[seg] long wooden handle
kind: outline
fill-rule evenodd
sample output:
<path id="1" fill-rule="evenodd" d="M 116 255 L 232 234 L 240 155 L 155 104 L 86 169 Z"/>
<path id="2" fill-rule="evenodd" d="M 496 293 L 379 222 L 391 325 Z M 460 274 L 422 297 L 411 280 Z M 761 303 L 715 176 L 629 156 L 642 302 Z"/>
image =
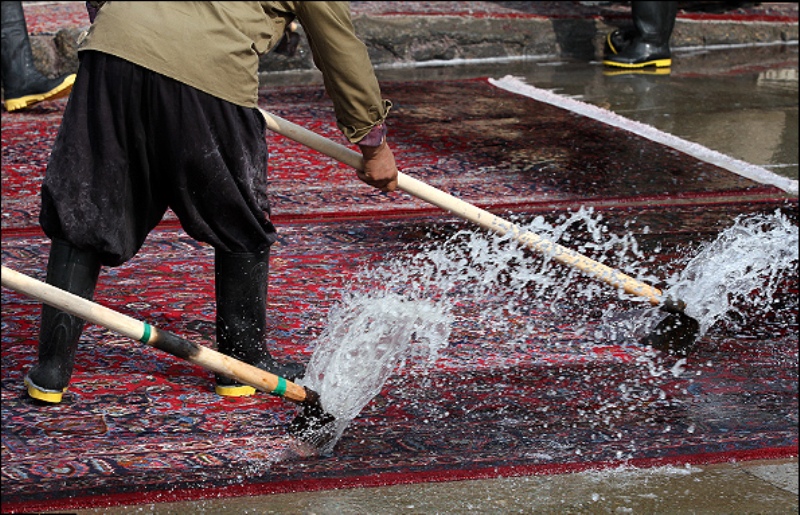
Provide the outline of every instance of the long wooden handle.
<path id="1" fill-rule="evenodd" d="M 301 386 L 270 373 L 204 346 L 185 340 L 170 332 L 165 331 L 58 288 L 2 266 L 2 285 L 25 295 L 62 310 L 87 321 L 107 328 L 128 337 L 164 351 L 214 372 L 274 395 L 280 396 L 297 403 L 304 403 L 312 392 Z"/>
<path id="2" fill-rule="evenodd" d="M 513 223 L 446 193 L 400 172 L 398 178 L 398 188 L 418 198 L 501 235 L 509 234 L 523 245 L 568 266 L 576 268 L 603 282 L 637 296 L 647 298 L 653 306 L 662 303 L 662 292 L 658 289 L 629 276 L 568 248 L 562 246 L 530 231 L 525 230 Z M 265 119 L 269 129 L 354 168 L 361 170 L 363 166 L 363 160 L 360 154 L 348 148 L 276 115 L 260 110 Z"/>

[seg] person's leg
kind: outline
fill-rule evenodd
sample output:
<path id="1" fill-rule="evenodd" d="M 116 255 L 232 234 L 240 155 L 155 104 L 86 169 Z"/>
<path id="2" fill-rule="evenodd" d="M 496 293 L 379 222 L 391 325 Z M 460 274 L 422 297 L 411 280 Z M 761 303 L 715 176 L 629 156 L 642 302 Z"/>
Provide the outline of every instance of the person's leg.
<path id="1" fill-rule="evenodd" d="M 270 220 L 267 192 L 267 160 L 266 127 L 262 115 L 255 109 L 238 106 L 185 86 L 179 86 L 176 92 L 165 93 L 164 98 L 180 94 L 180 110 L 172 120 L 165 119 L 158 124 L 165 132 L 164 141 L 172 141 L 172 146 L 185 149 L 178 153 L 165 147 L 158 153 L 164 166 L 162 173 L 171 177 L 169 205 L 178 216 L 184 229 L 193 238 L 214 247 L 217 351 L 293 381 L 304 374 L 304 365 L 291 362 L 280 364 L 274 360 L 268 347 L 267 322 L 267 300 L 270 245 L 276 240 L 275 229 Z M 255 394 L 255 389 L 217 374 L 215 391 L 224 397 Z"/>
<path id="2" fill-rule="evenodd" d="M 22 4 L 17 1 L 2 1 L 2 8 L 2 80 L 5 109 L 9 112 L 26 108 L 41 101 L 61 98 L 69 94 L 76 77 L 76 74 L 66 74 L 50 79 L 43 75 L 35 66 Z"/>
<path id="3" fill-rule="evenodd" d="M 42 204 L 40 224 L 52 243 L 48 261 L 46 282 L 68 292 L 89 299 L 93 297 L 101 265 L 116 266 L 127 261 L 138 251 L 149 231 L 166 209 L 164 200 L 155 199 L 145 186 L 155 182 L 149 178 L 145 148 L 139 144 L 144 138 L 137 116 L 141 91 L 135 91 L 141 72 L 135 65 L 95 52 L 81 54 L 81 67 L 49 160 L 42 187 Z M 45 304 L 41 316 L 38 361 L 25 378 L 28 394 L 34 399 L 54 403 L 60 402 L 72 376 L 76 350 L 85 321 Z"/>
<path id="4" fill-rule="evenodd" d="M 110 55 L 92 51 L 80 52 L 80 70 L 55 140 L 42 185 L 40 223 L 47 237 L 68 242 L 78 248 L 97 251 L 102 265 L 114 267 L 125 263 L 136 254 L 152 229 L 159 223 L 167 208 L 166 188 L 152 161 L 149 128 L 143 118 L 143 111 L 148 104 L 148 88 L 145 78 L 150 72 L 134 64 Z"/>
<path id="5" fill-rule="evenodd" d="M 266 346 L 267 318 L 266 304 L 267 306 L 269 247 L 265 251 L 257 253 L 233 253 L 221 251 L 215 251 L 215 272 L 216 328 L 218 351 L 292 381 L 305 372 L 303 365 L 296 363 L 279 364 L 272 357 Z M 256 392 L 253 387 L 240 384 L 231 379 L 217 374 L 215 391 L 222 396 L 242 396 L 251 395 Z"/>
<path id="6" fill-rule="evenodd" d="M 632 12 L 634 31 L 614 31 L 607 39 L 607 47 L 616 51 L 616 53 L 610 52 L 603 61 L 604 65 L 623 68 L 641 68 L 649 66 L 664 67 L 671 66 L 671 53 L 669 44 L 677 13 L 677 2 L 632 2 Z"/>
<path id="7" fill-rule="evenodd" d="M 43 305 L 41 315 L 38 354 L 38 362 L 29 372 L 24 380 L 29 396 L 35 399 L 52 403 L 60 403 L 70 381 L 74 366 L 77 344 L 85 324 L 84 320 L 48 305 Z M 64 241 L 53 239 L 48 261 L 46 283 L 89 300 L 93 297 L 100 269 L 100 262 L 95 252 L 79 249 Z"/>

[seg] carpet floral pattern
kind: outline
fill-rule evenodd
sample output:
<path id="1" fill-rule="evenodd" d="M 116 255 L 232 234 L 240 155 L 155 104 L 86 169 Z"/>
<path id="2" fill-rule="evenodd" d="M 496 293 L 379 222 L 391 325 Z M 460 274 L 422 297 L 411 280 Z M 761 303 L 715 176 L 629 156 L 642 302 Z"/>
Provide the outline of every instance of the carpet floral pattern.
<path id="1" fill-rule="evenodd" d="M 5 509 L 58 509 L 340 487 L 561 472 L 620 465 L 645 466 L 787 456 L 797 450 L 797 278 L 780 283 L 770 312 L 745 312 L 747 323 L 713 326 L 687 360 L 656 355 L 634 341 L 609 339 L 601 330 L 609 306 L 621 304 L 616 292 L 601 293 L 590 307 L 577 296 L 509 300 L 500 289 L 482 305 L 457 292 L 452 300 L 455 316 L 448 342 L 432 363 L 418 355 L 405 360 L 344 433 L 332 456 L 303 456 L 284 428 L 297 412 L 295 406 L 265 394 L 239 399 L 221 399 L 214 394 L 212 373 L 93 325 L 87 326 L 78 353 L 76 370 L 64 404 L 44 407 L 26 399 L 22 378 L 35 361 L 38 303 L 8 290 L 2 291 L 2 491 Z M 796 199 L 627 132 L 475 81 L 428 84 L 391 84 L 385 89 L 397 112 L 389 131 L 405 172 L 464 199 L 526 222 L 594 205 L 611 234 L 633 231 L 643 252 L 651 256 L 646 274 L 663 277 L 680 267 L 687 249 L 712 239 L 738 215 L 781 211 L 796 221 Z M 271 134 L 271 193 L 281 238 L 273 251 L 270 280 L 270 336 L 279 359 L 309 360 L 328 316 L 350 286 L 391 259 L 403 264 L 468 227 L 462 222 L 405 195 L 380 195 L 359 183 L 350 169 Z M 103 270 L 95 301 L 204 345 L 214 346 L 213 251 L 191 240 L 170 216 L 151 235 L 140 255 L 124 266 Z M 3 121 L 3 265 L 43 280 L 49 243 L 36 226 L 38 188 L 63 104 L 55 103 Z M 261 107 L 337 140 L 326 98 L 313 86 L 262 93 Z M 502 308 L 514 304 L 502 325 L 483 324 L 479 311 Z M 580 289 L 590 281 L 577 278 L 571 288 Z"/>

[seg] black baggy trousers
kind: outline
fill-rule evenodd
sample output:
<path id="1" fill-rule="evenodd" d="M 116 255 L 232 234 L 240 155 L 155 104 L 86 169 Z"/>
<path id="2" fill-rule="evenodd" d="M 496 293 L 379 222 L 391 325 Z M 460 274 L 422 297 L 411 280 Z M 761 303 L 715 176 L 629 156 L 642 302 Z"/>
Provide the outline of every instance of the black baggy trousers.
<path id="1" fill-rule="evenodd" d="M 215 250 L 232 253 L 262 252 L 276 240 L 267 193 L 267 150 L 265 121 L 257 109 L 236 105 L 122 59 L 98 52 L 86 51 L 80 53 L 80 68 L 50 157 L 42 187 L 40 223 L 47 237 L 64 240 L 79 248 L 96 251 L 105 266 L 119 266 L 134 256 L 169 208 L 174 211 L 188 236 L 212 246 Z"/>

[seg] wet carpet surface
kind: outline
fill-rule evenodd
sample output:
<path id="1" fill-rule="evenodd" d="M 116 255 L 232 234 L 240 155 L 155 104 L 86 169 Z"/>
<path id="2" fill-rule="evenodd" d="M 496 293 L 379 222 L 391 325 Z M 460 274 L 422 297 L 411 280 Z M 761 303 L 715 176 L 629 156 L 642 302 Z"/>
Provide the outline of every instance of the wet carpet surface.
<path id="1" fill-rule="evenodd" d="M 2 370 L 3 434 L 2 494 L 5 508 L 67 508 L 304 490 L 523 474 L 548 474 L 623 464 L 643 466 L 788 456 L 797 450 L 797 277 L 780 284 L 769 312 L 745 312 L 747 323 L 713 326 L 687 361 L 656 355 L 636 342 L 598 336 L 604 313 L 620 299 L 611 291 L 589 307 L 576 295 L 525 302 L 500 296 L 478 299 L 453 297 L 457 315 L 447 345 L 432 364 L 420 357 L 407 359 L 346 430 L 331 456 L 303 457 L 284 428 L 297 412 L 292 405 L 264 394 L 235 400 L 216 397 L 209 372 L 90 324 L 83 336 L 69 394 L 60 406 L 40 406 L 26 399 L 21 379 L 35 361 L 38 304 L 3 288 Z M 395 105 L 390 135 L 403 171 L 472 203 L 526 221 L 538 216 L 553 217 L 588 205 L 601 212 L 612 234 L 635 230 L 642 249 L 651 256 L 650 273 L 664 276 L 680 266 L 682 255 L 730 225 L 736 216 L 781 211 L 796 218 L 796 199 L 620 129 L 475 81 L 387 84 L 384 89 Z M 390 257 L 403 264 L 468 225 L 404 194 L 379 195 L 357 181 L 350 169 L 271 134 L 271 193 L 281 238 L 273 251 L 270 280 L 271 335 L 279 358 L 310 359 L 329 312 L 352 281 Z M 129 264 L 102 272 L 95 301 L 205 345 L 213 344 L 213 252 L 188 238 L 169 216 Z M 3 265 L 42 280 L 49 245 L 36 226 L 38 188 L 63 104 L 55 104 L 3 119 Z M 262 93 L 262 107 L 340 142 L 326 98 L 316 87 L 299 87 Z M 516 306 L 498 326 L 483 324 L 480 311 Z M 569 278 L 575 290 L 588 285 L 582 280 Z"/>

